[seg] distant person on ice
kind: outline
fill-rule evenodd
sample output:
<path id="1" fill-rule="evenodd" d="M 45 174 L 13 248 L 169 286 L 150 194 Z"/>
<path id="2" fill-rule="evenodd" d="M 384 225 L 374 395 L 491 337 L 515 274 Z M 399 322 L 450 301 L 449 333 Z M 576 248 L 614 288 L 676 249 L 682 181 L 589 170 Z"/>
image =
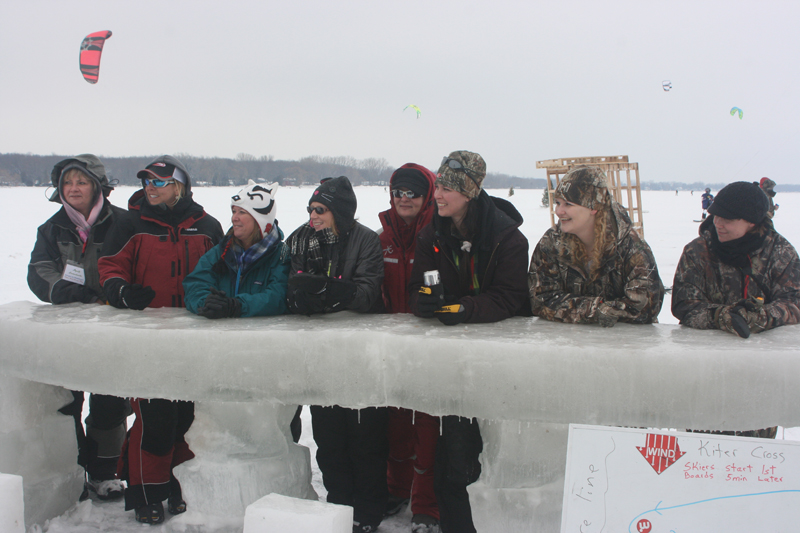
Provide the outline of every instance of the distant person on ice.
<path id="1" fill-rule="evenodd" d="M 291 267 L 288 285 L 287 302 L 290 312 L 305 315 L 333 313 L 344 310 L 366 313 L 382 311 L 381 287 L 384 271 L 380 240 L 375 232 L 355 220 L 357 200 L 348 177 L 342 176 L 335 178 L 325 178 L 311 196 L 307 208 L 309 220 L 294 231 L 287 240 L 291 255 Z M 362 409 L 316 405 L 311 407 L 313 435 L 318 448 L 317 460 L 328 495 L 327 502 L 354 507 L 352 533 L 376 532 L 386 510 L 388 496 L 387 475 L 388 442 L 387 437 L 388 407 L 373 407 Z M 328 346 L 321 339 L 320 350 L 335 353 L 335 348 Z"/>
<path id="2" fill-rule="evenodd" d="M 554 194 L 555 213 L 559 220 L 557 226 L 546 231 L 533 252 L 529 270 L 530 299 L 534 315 L 553 321 L 573 323 L 597 323 L 604 327 L 612 327 L 617 321 L 640 324 L 655 323 L 661 309 L 664 291 L 653 254 L 647 243 L 633 230 L 631 222 L 623 207 L 614 200 L 608 189 L 604 173 L 597 167 L 584 167 L 569 171 L 561 181 Z"/>
<path id="3" fill-rule="evenodd" d="M 767 215 L 770 219 L 773 218 L 776 210 L 779 209 L 779 205 L 775 204 L 773 200 L 776 194 L 774 190 L 776 183 L 772 180 L 767 177 L 762 177 L 760 181 L 759 185 L 762 191 L 767 195 L 769 202 L 769 206 Z"/>
<path id="4" fill-rule="evenodd" d="M 389 450 L 388 473 L 389 502 L 386 516 L 397 514 L 409 500 L 412 513 L 412 532 L 417 533 L 433 533 L 439 530 L 439 512 L 434 489 L 434 465 L 436 445 L 439 434 L 439 418 L 423 413 L 401 408 L 389 407 Z M 383 229 L 380 234 L 385 272 L 383 291 L 384 304 L 389 313 L 411 313 L 408 285 L 413 267 L 418 235 L 430 222 L 434 212 L 434 187 L 435 175 L 425 167 L 412 163 L 407 163 L 395 171 L 390 178 L 390 208 L 378 215 Z"/>
<path id="5" fill-rule="evenodd" d="M 110 304 L 121 309 L 143 310 L 147 307 L 184 307 L 183 280 L 196 265 L 202 256 L 222 239 L 223 233 L 219 222 L 208 214 L 193 200 L 189 173 L 180 161 L 170 156 L 161 156 L 137 174 L 143 186 L 129 198 L 129 211 L 116 222 L 103 247 L 102 256 L 98 262 L 101 282 Z M 184 513 L 186 508 L 179 482 L 172 472 L 174 467 L 194 457 L 184 437 L 194 419 L 194 402 L 162 399 L 133 398 L 130 403 L 137 417 L 128 435 L 120 462 L 120 474 L 128 483 L 125 493 L 125 510 L 135 509 L 135 521 L 157 525 L 165 520 L 162 500 L 167 500 L 170 514 Z M 155 374 L 154 379 L 160 377 L 160 368 L 156 366 L 141 370 Z"/>
<path id="6" fill-rule="evenodd" d="M 800 323 L 800 261 L 794 247 L 774 229 L 772 222 L 767 215 L 769 202 L 757 183 L 734 182 L 721 189 L 709 210 L 710 217 L 701 224 L 699 230 L 700 235 L 685 247 L 675 273 L 672 297 L 672 313 L 684 325 L 699 329 L 719 329 L 746 338 L 753 334 L 777 327 Z"/>
<path id="7" fill-rule="evenodd" d="M 711 188 L 706 188 L 704 192 L 701 197 L 702 215 L 702 220 L 705 220 L 707 216 L 707 211 L 713 202 L 714 200 L 714 196 L 711 192 Z"/>
<path id="8" fill-rule="evenodd" d="M 479 154 L 466 151 L 454 151 L 443 159 L 437 173 L 434 196 L 436 207 L 432 222 L 419 232 L 409 288 L 411 309 L 418 316 L 439 321 L 449 327 L 464 323 L 493 323 L 515 316 L 527 307 L 527 289 L 526 272 L 528 253 L 528 241 L 520 231 L 522 217 L 511 203 L 503 199 L 490 197 L 482 187 L 487 165 Z M 435 494 L 439 508 L 441 531 L 445 533 L 475 533 L 467 487 L 479 478 L 481 471 L 479 459 L 483 444 L 477 419 L 450 415 L 441 418 L 441 433 L 437 444 L 434 473 Z M 424 272 L 438 270 L 445 298 L 442 302 L 428 287 L 423 287 Z"/>
<path id="9" fill-rule="evenodd" d="M 108 202 L 107 198 L 114 187 L 109 183 L 103 163 L 93 154 L 83 154 L 57 162 L 51 173 L 52 184 L 55 189 L 49 200 L 63 205 L 45 224 L 38 228 L 37 238 L 28 269 L 28 285 L 41 301 L 57 304 L 79 302 L 105 304 L 106 297 L 100 284 L 97 261 L 104 241 L 114 222 L 126 212 Z M 85 490 L 82 500 L 92 490 L 100 500 L 122 499 L 124 486 L 116 474 L 116 467 L 126 432 L 126 419 L 130 412 L 129 402 L 122 398 L 91 393 L 85 434 L 81 421 L 84 393 L 80 391 L 72 391 L 74 401 L 59 411 L 74 417 L 78 444 L 78 463 L 85 468 Z"/>

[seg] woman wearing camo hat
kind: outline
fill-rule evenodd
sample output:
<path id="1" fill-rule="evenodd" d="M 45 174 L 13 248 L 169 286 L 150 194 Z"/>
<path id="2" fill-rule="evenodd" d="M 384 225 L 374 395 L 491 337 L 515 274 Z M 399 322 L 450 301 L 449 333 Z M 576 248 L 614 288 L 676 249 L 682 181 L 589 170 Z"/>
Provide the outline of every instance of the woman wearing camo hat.
<path id="1" fill-rule="evenodd" d="M 518 229 L 523 218 L 510 202 L 489 196 L 481 187 L 486 174 L 486 164 L 479 154 L 466 151 L 455 151 L 444 158 L 437 172 L 434 196 L 436 211 L 430 224 L 421 230 L 417 242 L 414 263 L 409 285 L 411 311 L 422 318 L 436 318 L 445 325 L 498 322 L 523 311 L 527 303 L 526 271 L 528 258 L 528 241 Z M 482 440 L 476 419 L 445 415 L 441 420 L 441 435 L 437 444 L 434 471 L 434 489 L 439 508 L 441 531 L 467 533 L 475 531 L 467 487 L 480 477 L 479 456 L 482 450 Z M 423 284 L 424 272 L 438 269 L 445 298 L 441 300 Z"/>
<path id="2" fill-rule="evenodd" d="M 278 183 L 262 186 L 250 180 L 249 185 L 237 193 L 231 200 L 232 226 L 222 241 L 203 256 L 191 274 L 183 280 L 187 310 L 210 319 L 278 315 L 286 312 L 286 292 L 290 261 L 288 249 L 283 241 L 283 234 L 277 223 L 275 198 L 278 188 Z"/>
<path id="3" fill-rule="evenodd" d="M 551 321 L 574 323 L 597 323 L 605 327 L 612 327 L 617 321 L 641 324 L 656 322 L 662 305 L 664 290 L 652 252 L 647 244 L 632 228 L 631 222 L 623 207 L 614 200 L 608 190 L 604 173 L 597 167 L 581 167 L 568 172 L 560 182 L 554 194 L 554 211 L 559 220 L 556 227 L 548 229 L 535 248 L 530 262 L 529 277 L 531 306 L 533 314 Z"/>

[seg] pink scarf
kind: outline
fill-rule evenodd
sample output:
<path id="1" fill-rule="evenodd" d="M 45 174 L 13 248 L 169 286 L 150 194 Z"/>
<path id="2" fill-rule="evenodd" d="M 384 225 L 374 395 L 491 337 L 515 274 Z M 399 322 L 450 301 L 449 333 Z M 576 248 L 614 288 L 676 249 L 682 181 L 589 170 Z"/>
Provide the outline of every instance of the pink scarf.
<path id="1" fill-rule="evenodd" d="M 98 195 L 98 198 L 90 212 L 88 219 L 75 209 L 61 196 L 62 203 L 69 218 L 75 225 L 81 239 L 84 243 L 87 241 L 91 228 L 96 221 L 102 209 L 104 203 L 104 199 L 102 195 Z"/>

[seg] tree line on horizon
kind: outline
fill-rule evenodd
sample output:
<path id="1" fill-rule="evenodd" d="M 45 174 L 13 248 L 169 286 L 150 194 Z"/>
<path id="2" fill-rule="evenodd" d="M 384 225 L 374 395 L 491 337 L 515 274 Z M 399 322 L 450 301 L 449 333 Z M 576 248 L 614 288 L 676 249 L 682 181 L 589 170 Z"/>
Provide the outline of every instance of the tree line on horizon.
<path id="1" fill-rule="evenodd" d="M 295 160 L 277 160 L 271 155 L 258 157 L 242 152 L 234 158 L 210 157 L 200 157 L 180 153 L 174 155 L 183 162 L 196 186 L 231 186 L 244 185 L 251 179 L 256 182 L 267 183 L 277 182 L 283 186 L 315 185 L 324 177 L 347 176 L 354 185 L 387 185 L 394 169 L 385 158 L 358 159 L 347 156 L 310 156 Z M 50 171 L 56 163 L 70 156 L 67 155 L 45 155 L 10 153 L 0 153 L 0 185 L 19 186 L 50 186 Z M 157 156 L 108 157 L 100 156 L 105 166 L 109 179 L 120 185 L 135 186 L 141 184 L 135 175 Z M 484 188 L 501 189 L 541 189 L 546 187 L 546 178 L 521 177 L 489 172 L 484 182 Z M 642 190 L 687 190 L 702 191 L 706 186 L 718 191 L 725 183 L 709 184 L 701 182 L 688 183 L 674 182 L 642 182 Z M 778 184 L 776 191 L 800 191 L 800 186 Z"/>

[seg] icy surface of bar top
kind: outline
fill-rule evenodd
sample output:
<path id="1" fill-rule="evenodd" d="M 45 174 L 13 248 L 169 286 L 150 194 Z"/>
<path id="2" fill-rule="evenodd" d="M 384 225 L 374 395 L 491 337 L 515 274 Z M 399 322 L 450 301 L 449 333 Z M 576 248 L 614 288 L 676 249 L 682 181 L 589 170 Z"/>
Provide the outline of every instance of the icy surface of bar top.
<path id="1" fill-rule="evenodd" d="M 800 328 L 790 325 L 744 339 L 719 331 L 699 331 L 673 325 L 617 325 L 609 330 L 592 325 L 557 324 L 534 318 L 514 318 L 496 324 L 448 326 L 407 315 L 361 315 L 345 312 L 331 315 L 209 320 L 180 309 L 117 310 L 109 306 L 74 304 L 56 306 L 17 302 L 0 306 L 0 362 L 3 374 L 72 389 L 123 396 L 215 401 L 271 401 L 287 404 L 337 404 L 352 407 L 379 405 L 403 406 L 436 415 L 457 414 L 484 419 L 658 427 L 737 429 L 800 424 Z"/>

